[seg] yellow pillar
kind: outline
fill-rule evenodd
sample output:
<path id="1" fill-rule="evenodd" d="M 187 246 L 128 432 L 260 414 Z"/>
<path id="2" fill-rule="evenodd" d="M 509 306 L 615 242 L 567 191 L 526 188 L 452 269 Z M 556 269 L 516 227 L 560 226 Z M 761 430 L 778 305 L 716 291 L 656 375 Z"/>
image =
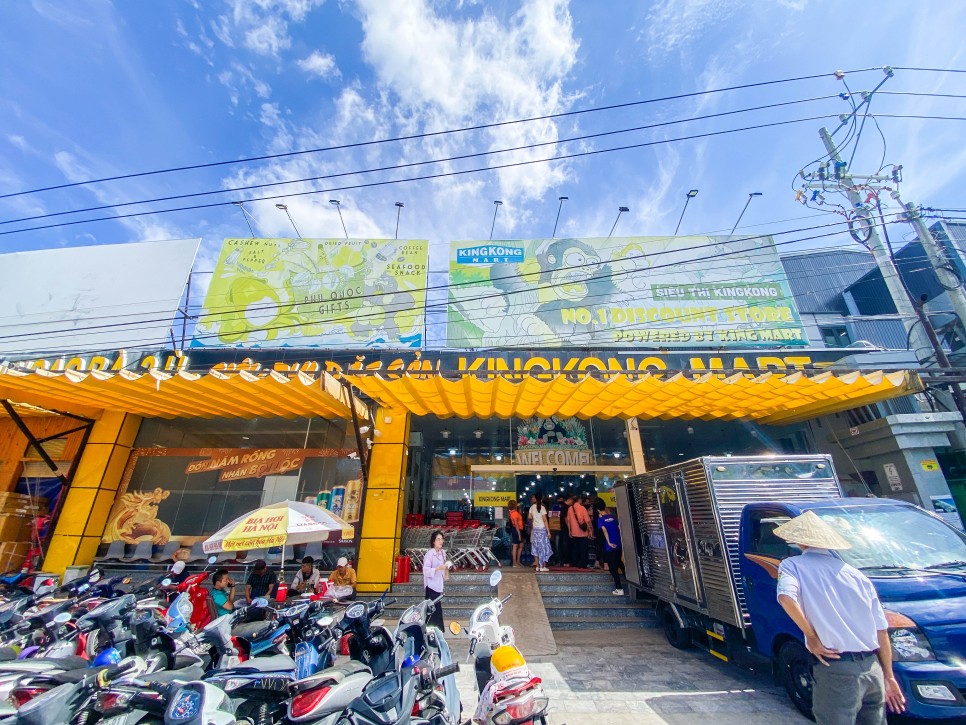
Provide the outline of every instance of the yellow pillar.
<path id="1" fill-rule="evenodd" d="M 119 412 L 105 411 L 95 423 L 87 444 L 81 455 L 74 477 L 68 490 L 44 562 L 44 570 L 61 575 L 69 565 L 90 565 L 94 559 L 141 421 L 141 417 Z"/>
<path id="2" fill-rule="evenodd" d="M 392 581 L 394 559 L 399 549 L 402 528 L 410 427 L 409 413 L 380 409 L 376 411 L 375 428 L 380 434 L 374 441 L 370 454 L 369 474 L 361 525 L 361 536 L 357 571 L 358 583 L 357 590 L 364 592 L 382 592 Z"/>
<path id="3" fill-rule="evenodd" d="M 629 453 L 634 475 L 637 475 L 646 472 L 646 459 L 641 438 L 638 419 L 636 417 L 627 419 L 625 429 L 628 442 Z"/>

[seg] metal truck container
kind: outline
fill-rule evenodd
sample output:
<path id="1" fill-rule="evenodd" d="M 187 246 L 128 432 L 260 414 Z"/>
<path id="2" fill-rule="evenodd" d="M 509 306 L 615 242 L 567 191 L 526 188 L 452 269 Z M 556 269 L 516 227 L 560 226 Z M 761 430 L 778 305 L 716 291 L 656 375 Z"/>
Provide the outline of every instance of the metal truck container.
<path id="1" fill-rule="evenodd" d="M 702 457 L 623 480 L 614 487 L 627 567 L 627 578 L 636 588 L 666 602 L 743 629 L 750 625 L 740 573 L 739 530 L 742 510 L 748 503 L 770 501 L 802 502 L 841 497 L 842 492 L 829 455 L 806 455 L 773 457 Z"/>

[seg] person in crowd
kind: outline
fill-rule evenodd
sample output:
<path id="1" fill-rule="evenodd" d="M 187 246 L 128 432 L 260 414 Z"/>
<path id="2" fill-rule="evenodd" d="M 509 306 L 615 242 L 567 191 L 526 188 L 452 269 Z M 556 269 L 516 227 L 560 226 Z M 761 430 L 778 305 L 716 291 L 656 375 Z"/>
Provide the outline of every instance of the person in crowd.
<path id="1" fill-rule="evenodd" d="M 594 507 L 597 514 L 597 526 L 600 533 L 601 544 L 598 551 L 602 553 L 602 561 L 606 563 L 614 581 L 615 588 L 612 594 L 616 596 L 624 596 L 621 574 L 625 573 L 623 561 L 619 524 L 616 517 L 608 509 L 603 499 L 597 497 Z"/>
<path id="2" fill-rule="evenodd" d="M 434 600 L 444 595 L 445 581 L 448 577 L 450 563 L 443 548 L 444 536 L 442 531 L 437 530 L 432 533 L 430 539 L 430 549 L 424 557 L 422 568 L 426 599 Z M 441 631 L 444 626 L 443 610 L 440 602 L 438 602 L 427 624 L 438 627 Z"/>
<path id="3" fill-rule="evenodd" d="M 547 564 L 553 552 L 550 543 L 548 525 L 548 511 L 542 500 L 542 495 L 534 492 L 531 496 L 531 504 L 529 512 L 529 519 L 531 523 L 531 550 L 537 564 L 536 571 L 541 572 L 549 572 Z"/>
<path id="4" fill-rule="evenodd" d="M 588 555 L 589 541 L 594 535 L 592 530 L 590 517 L 586 509 L 577 498 L 572 496 L 568 502 L 570 506 L 567 519 L 570 535 L 571 565 L 578 568 L 586 568 L 588 563 Z"/>
<path id="5" fill-rule="evenodd" d="M 314 559 L 310 556 L 305 556 L 302 560 L 300 568 L 294 577 L 289 591 L 290 595 L 309 593 L 313 593 L 318 585 L 321 575 L 319 571 L 314 565 Z"/>
<path id="6" fill-rule="evenodd" d="M 523 547 L 523 535 L 524 525 L 523 518 L 519 510 L 519 503 L 515 500 L 511 500 L 508 504 L 509 513 L 508 518 L 508 527 L 512 543 L 511 566 L 522 566 L 520 559 Z"/>
<path id="7" fill-rule="evenodd" d="M 893 673 L 891 645 L 886 617 L 874 586 L 862 572 L 833 555 L 831 551 L 851 548 L 851 543 L 811 510 L 775 528 L 774 535 L 801 547 L 803 554 L 783 559 L 778 569 L 777 601 L 804 633 L 806 647 L 816 659 L 813 665 L 813 714 L 818 725 L 886 725 L 886 707 L 897 714 L 905 710 L 905 698 Z"/>
<path id="8" fill-rule="evenodd" d="M 559 498 L 560 503 L 559 514 L 560 526 L 559 537 L 556 549 L 557 556 L 560 564 L 565 567 L 570 567 L 570 553 L 571 541 L 569 527 L 567 522 L 571 498 L 562 494 Z"/>
<path id="9" fill-rule="evenodd" d="M 187 561 L 190 557 L 190 549 L 184 548 L 179 548 L 172 555 L 172 561 L 165 573 L 163 579 L 169 580 L 169 583 L 161 586 L 161 589 L 166 592 L 169 600 L 173 597 L 179 586 L 190 574 L 187 565 Z"/>
<path id="10" fill-rule="evenodd" d="M 599 513 L 598 504 L 604 506 L 604 501 L 599 496 L 595 496 L 590 504 L 586 506 L 591 516 L 592 524 L 592 528 L 594 532 L 594 568 L 604 570 L 606 563 L 605 559 L 606 547 L 602 531 L 599 525 Z"/>
<path id="11" fill-rule="evenodd" d="M 548 498 L 545 502 L 549 508 L 548 527 L 552 547 L 554 554 L 550 562 L 558 566 L 562 563 L 560 556 L 560 545 L 561 523 L 560 512 L 563 502 L 562 494 L 553 499 Z"/>
<path id="12" fill-rule="evenodd" d="M 277 582 L 275 574 L 268 568 L 267 564 L 264 560 L 260 559 L 254 562 L 253 570 L 246 581 L 245 594 L 246 601 L 250 605 L 255 598 L 263 598 L 270 599 L 274 592 Z"/>
<path id="13" fill-rule="evenodd" d="M 235 591 L 235 583 L 227 569 L 221 568 L 214 573 L 212 580 L 212 590 L 211 595 L 214 603 L 217 616 L 221 616 L 229 613 L 234 610 Z"/>
<path id="14" fill-rule="evenodd" d="M 347 557 L 340 557 L 337 562 L 337 566 L 329 575 L 328 580 L 331 584 L 337 587 L 346 587 L 351 588 L 351 595 L 339 597 L 341 599 L 354 598 L 357 584 L 357 576 L 355 570 L 350 566 Z"/>

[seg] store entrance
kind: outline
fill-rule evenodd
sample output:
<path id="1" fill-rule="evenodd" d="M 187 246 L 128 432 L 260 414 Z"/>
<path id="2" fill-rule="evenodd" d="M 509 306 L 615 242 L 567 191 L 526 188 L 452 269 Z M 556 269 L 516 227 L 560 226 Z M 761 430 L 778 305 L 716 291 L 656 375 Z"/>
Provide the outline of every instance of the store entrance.
<path id="1" fill-rule="evenodd" d="M 529 508 L 531 495 L 539 492 L 550 507 L 559 495 L 595 495 L 597 488 L 597 480 L 595 475 L 591 473 L 583 474 L 572 473 L 568 474 L 546 473 L 516 474 L 516 484 L 517 500 L 521 502 L 525 513 Z"/>

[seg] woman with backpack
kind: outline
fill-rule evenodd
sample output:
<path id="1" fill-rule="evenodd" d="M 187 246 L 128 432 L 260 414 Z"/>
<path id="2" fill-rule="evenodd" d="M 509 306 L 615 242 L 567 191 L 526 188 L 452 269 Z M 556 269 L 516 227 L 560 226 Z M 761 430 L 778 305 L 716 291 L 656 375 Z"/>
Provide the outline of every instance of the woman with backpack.
<path id="1" fill-rule="evenodd" d="M 522 566 L 520 558 L 522 553 L 523 545 L 523 535 L 524 525 L 523 518 L 519 510 L 519 504 L 515 499 L 508 502 L 509 514 L 507 528 L 511 538 L 512 547 L 511 566 Z"/>
<path id="2" fill-rule="evenodd" d="M 529 517 L 531 524 L 531 550 L 537 565 L 537 572 L 550 572 L 546 565 L 553 553 L 550 543 L 548 525 L 548 512 L 542 501 L 542 494 L 535 493 L 530 496 L 532 502 L 529 512 Z"/>
<path id="3" fill-rule="evenodd" d="M 568 513 L 567 522 L 571 538 L 570 543 L 571 565 L 577 568 L 586 568 L 588 563 L 588 555 L 589 541 L 595 537 L 591 525 L 591 519 L 586 509 L 576 497 L 571 496 L 572 501 Z"/>

